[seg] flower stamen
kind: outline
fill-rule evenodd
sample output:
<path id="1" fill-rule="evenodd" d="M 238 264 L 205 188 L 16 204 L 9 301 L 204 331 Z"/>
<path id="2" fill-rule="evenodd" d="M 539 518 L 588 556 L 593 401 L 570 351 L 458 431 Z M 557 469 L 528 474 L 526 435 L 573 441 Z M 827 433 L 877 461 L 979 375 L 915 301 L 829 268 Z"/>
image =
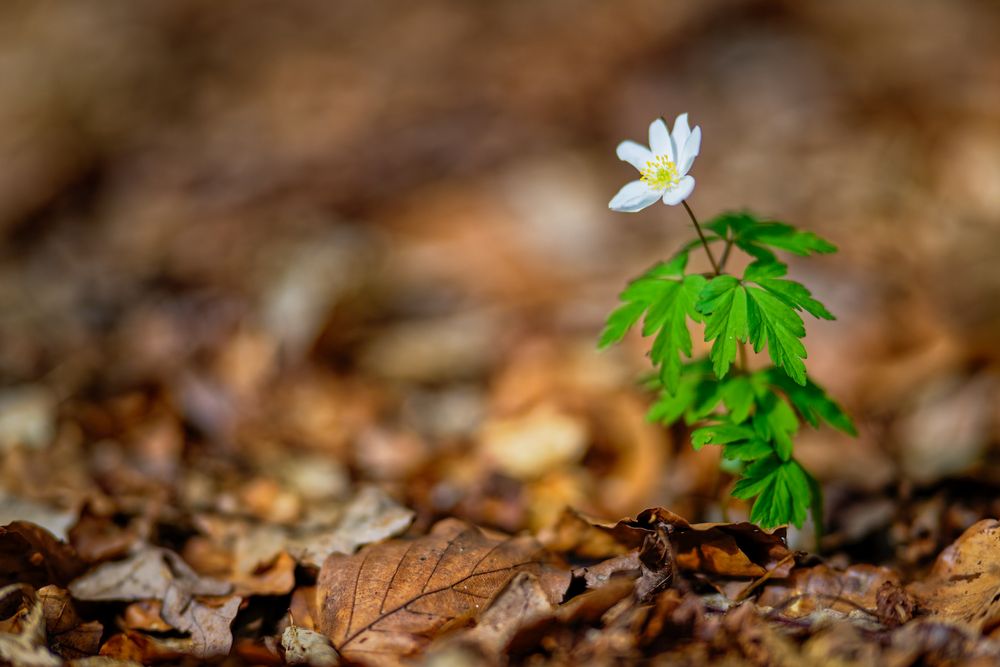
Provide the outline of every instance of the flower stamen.
<path id="1" fill-rule="evenodd" d="M 658 155 L 646 162 L 641 172 L 641 180 L 647 184 L 650 188 L 657 190 L 664 190 L 669 189 L 677 185 L 680 179 L 679 171 L 677 165 L 665 155 Z"/>

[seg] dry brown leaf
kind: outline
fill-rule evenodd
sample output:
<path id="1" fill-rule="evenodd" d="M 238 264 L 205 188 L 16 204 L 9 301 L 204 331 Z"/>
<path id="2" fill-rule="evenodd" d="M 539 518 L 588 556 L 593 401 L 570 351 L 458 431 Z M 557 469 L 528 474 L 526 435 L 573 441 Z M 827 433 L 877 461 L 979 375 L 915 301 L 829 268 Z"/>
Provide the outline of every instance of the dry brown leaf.
<path id="1" fill-rule="evenodd" d="M 198 576 L 177 554 L 164 549 L 148 547 L 125 560 L 103 564 L 70 584 L 70 590 L 75 599 L 88 601 L 119 600 L 123 601 L 158 600 L 162 602 L 161 616 L 174 628 L 190 634 L 191 652 L 199 658 L 227 654 L 233 640 L 229 627 L 242 599 L 236 595 L 218 605 L 200 596 L 225 596 L 232 590 L 230 584 Z"/>
<path id="2" fill-rule="evenodd" d="M 53 635 L 68 631 L 79 625 L 82 621 L 74 606 L 67 590 L 51 585 L 42 588 L 37 591 L 37 595 L 42 604 L 46 625 L 47 634 Z"/>
<path id="3" fill-rule="evenodd" d="M 764 587 L 757 601 L 759 605 L 775 608 L 783 616 L 794 618 L 805 616 L 817 610 L 830 610 L 845 614 L 861 611 L 874 618 L 879 615 L 878 593 L 886 583 L 898 586 L 900 579 L 898 574 L 888 568 L 862 564 L 839 571 L 825 565 L 795 570 L 786 578 L 780 581 L 771 580 Z"/>
<path id="4" fill-rule="evenodd" d="M 104 631 L 103 623 L 95 620 L 82 623 L 74 628 L 50 638 L 50 647 L 63 658 L 72 659 L 96 655 L 99 650 Z"/>
<path id="5" fill-rule="evenodd" d="M 175 640 L 168 640 L 151 637 L 134 631 L 113 635 L 101 647 L 99 656 L 142 664 L 149 664 L 157 662 L 176 661 L 184 656 L 184 646 Z"/>
<path id="6" fill-rule="evenodd" d="M 403 533 L 413 521 L 415 513 L 401 505 L 376 486 L 366 486 L 361 489 L 346 507 L 342 516 L 334 529 L 311 532 L 294 537 L 289 543 L 289 551 L 301 564 L 320 567 L 331 553 L 353 554 L 359 547 Z"/>
<path id="7" fill-rule="evenodd" d="M 669 537 L 673 560 L 680 570 L 729 577 L 759 577 L 769 572 L 778 577 L 786 576 L 794 564 L 793 554 L 784 542 L 785 530 L 781 528 L 769 533 L 750 523 L 691 524 L 681 517 L 665 509 L 657 508 L 643 511 L 634 520 L 626 519 L 613 524 L 603 524 L 590 521 L 580 515 L 566 514 L 548 544 L 561 546 L 563 550 L 590 556 L 598 552 L 607 556 L 618 555 L 622 549 L 638 549 L 658 531 Z M 599 537 L 595 532 L 612 539 L 616 547 Z M 582 523 L 589 523 L 590 528 L 583 527 Z"/>
<path id="8" fill-rule="evenodd" d="M 51 585 L 38 590 L 37 595 L 42 604 L 50 647 L 61 656 L 68 659 L 94 655 L 98 652 L 103 631 L 103 624 L 98 621 L 84 622 L 78 613 L 67 590 Z"/>
<path id="9" fill-rule="evenodd" d="M 932 620 L 950 621 L 965 624 L 977 631 L 989 631 L 1000 625 L 1000 520 L 983 520 L 970 527 L 951 545 L 940 554 L 927 578 L 907 586 L 907 591 L 915 597 L 920 608 L 929 613 Z"/>
<path id="10" fill-rule="evenodd" d="M 105 513 L 98 513 L 92 503 L 87 503 L 81 510 L 79 518 L 69 531 L 70 542 L 84 560 L 91 563 L 123 557 L 140 538 L 139 532 L 133 522 L 123 528 L 111 519 L 115 507 L 107 508 Z"/>
<path id="11" fill-rule="evenodd" d="M 43 604 L 31 588 L 25 585 L 13 584 L 0 589 L 0 603 L 9 603 L 13 598 L 15 613 L 12 622 L 5 621 L 4 625 L 8 631 L 0 632 L 0 662 L 27 667 L 58 667 L 63 662 L 46 648 L 46 634 Z"/>
<path id="12" fill-rule="evenodd" d="M 550 617 L 556 608 L 537 576 L 529 572 L 520 572 L 511 579 L 478 620 L 476 626 L 461 635 L 461 639 L 475 644 L 488 655 L 498 655 L 502 653 L 511 639 L 520 629 Z"/>
<path id="13" fill-rule="evenodd" d="M 23 521 L 15 521 L 0 528 L 0 586 L 12 583 L 26 583 L 38 588 L 52 583 L 65 585 L 81 572 L 85 567 L 72 547 L 60 541 L 42 527 Z"/>
<path id="14" fill-rule="evenodd" d="M 314 586 L 298 587 L 293 591 L 290 603 L 289 612 L 292 623 L 302 628 L 313 630 L 315 629 L 315 620 L 318 615 L 316 604 L 317 602 L 316 589 Z"/>
<path id="15" fill-rule="evenodd" d="M 373 661 L 411 654 L 426 645 L 445 624 L 479 615 L 497 594 L 517 573 L 526 571 L 536 573 L 551 601 L 559 601 L 569 583 L 569 574 L 546 566 L 546 553 L 539 543 L 529 537 L 494 537 L 458 520 L 446 520 L 437 524 L 427 536 L 410 541 L 396 540 L 373 545 L 352 556 L 331 555 L 323 565 L 317 588 L 319 608 L 318 629 L 331 638 L 343 655 L 351 659 Z"/>
<path id="16" fill-rule="evenodd" d="M 171 630 L 172 626 L 163 619 L 161 614 L 162 604 L 159 600 L 141 600 L 130 604 L 126 607 L 122 615 L 122 623 L 125 629 L 158 632 L 166 632 Z"/>

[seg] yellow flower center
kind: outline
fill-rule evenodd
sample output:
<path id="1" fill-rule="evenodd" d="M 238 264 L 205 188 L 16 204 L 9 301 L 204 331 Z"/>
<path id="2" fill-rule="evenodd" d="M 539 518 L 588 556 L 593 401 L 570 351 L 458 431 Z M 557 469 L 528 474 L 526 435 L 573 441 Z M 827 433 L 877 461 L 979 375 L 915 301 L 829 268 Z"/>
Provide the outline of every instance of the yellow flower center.
<path id="1" fill-rule="evenodd" d="M 677 185 L 680 179 L 679 171 L 676 164 L 665 155 L 660 155 L 654 157 L 645 163 L 644 167 L 641 171 L 641 180 L 647 184 L 650 188 L 657 190 L 665 190 Z"/>

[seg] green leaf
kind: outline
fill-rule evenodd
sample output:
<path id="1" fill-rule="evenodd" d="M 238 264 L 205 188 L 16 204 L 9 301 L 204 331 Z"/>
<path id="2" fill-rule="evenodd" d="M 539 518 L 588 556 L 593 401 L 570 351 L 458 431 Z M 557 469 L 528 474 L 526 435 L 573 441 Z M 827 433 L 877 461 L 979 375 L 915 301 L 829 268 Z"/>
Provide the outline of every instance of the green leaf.
<path id="1" fill-rule="evenodd" d="M 683 373 L 674 392 L 665 389 L 661 390 L 657 399 L 651 407 L 646 416 L 648 420 L 662 423 L 669 425 L 675 422 L 691 408 L 697 398 L 697 387 L 701 380 L 698 376 L 692 373 Z"/>
<path id="2" fill-rule="evenodd" d="M 775 451 L 782 460 L 786 461 L 791 458 L 793 443 L 793 437 L 797 433 L 799 424 L 796 414 L 786 401 L 773 393 L 769 392 L 757 399 L 757 411 L 754 416 L 753 425 L 756 432 L 763 440 L 773 442 Z"/>
<path id="3" fill-rule="evenodd" d="M 601 349 L 619 341 L 643 318 L 642 335 L 647 336 L 656 335 L 650 355 L 654 365 L 658 367 L 663 385 L 673 392 L 677 390 L 682 366 L 681 354 L 690 357 L 692 350 L 692 342 L 687 322 L 687 317 L 700 322 L 701 316 L 695 308 L 697 298 L 707 280 L 699 275 L 683 275 L 687 260 L 687 253 L 680 253 L 668 262 L 658 264 L 629 284 L 619 297 L 624 304 L 610 314 L 598 344 Z"/>
<path id="4" fill-rule="evenodd" d="M 805 520 L 808 508 L 814 504 L 814 492 L 808 475 L 795 460 L 782 461 L 775 455 L 757 460 L 744 471 L 744 476 L 734 487 L 732 495 L 743 500 L 757 496 L 751 511 L 750 520 L 766 528 L 770 528 L 789 523 L 801 528 Z"/>
<path id="5" fill-rule="evenodd" d="M 785 301 L 788 305 L 798 310 L 804 310 L 818 318 L 830 320 L 836 319 L 822 303 L 812 297 L 811 292 L 801 284 L 795 281 L 779 279 L 787 273 L 787 266 L 779 262 L 764 262 L 758 261 L 749 265 L 744 272 L 744 281 L 755 282 L 769 292 Z"/>
<path id="6" fill-rule="evenodd" d="M 748 303 L 746 290 L 734 276 L 721 275 L 713 278 L 702 288 L 696 309 L 706 317 L 705 341 L 714 341 L 710 354 L 716 376 L 721 379 L 725 377 L 736 355 L 737 341 L 746 341 L 748 336 Z"/>
<path id="7" fill-rule="evenodd" d="M 746 289 L 749 338 L 756 353 L 761 351 L 765 346 L 774 364 L 784 369 L 790 378 L 800 385 L 804 385 L 806 381 L 806 370 L 803 360 L 807 355 L 806 350 L 800 339 L 805 336 L 805 329 L 801 317 L 786 302 L 761 288 L 751 287 Z"/>
<path id="8" fill-rule="evenodd" d="M 774 261 L 776 258 L 772 249 L 782 250 L 801 256 L 836 252 L 837 248 L 833 244 L 813 233 L 800 231 L 788 224 L 772 221 L 763 221 L 749 212 L 727 212 L 709 222 L 706 226 L 720 236 L 730 238 L 737 247 L 760 260 Z"/>
<path id="9" fill-rule="evenodd" d="M 768 382 L 782 391 L 805 421 L 816 429 L 824 422 L 849 435 L 857 436 L 857 431 L 853 422 L 838 403 L 832 399 L 822 387 L 809 378 L 803 387 L 789 381 L 788 377 L 783 373 L 770 369 L 764 373 Z"/>
<path id="10" fill-rule="evenodd" d="M 754 439 L 756 432 L 751 428 L 723 421 L 699 428 L 692 432 L 691 437 L 693 447 L 697 450 L 706 445 L 722 445 Z"/>
<path id="11" fill-rule="evenodd" d="M 654 303 L 647 314 L 644 324 L 643 335 L 649 335 L 658 330 L 650 354 L 653 363 L 660 366 L 664 386 L 669 389 L 674 389 L 678 384 L 682 367 L 681 353 L 689 358 L 692 353 L 692 341 L 687 321 L 688 317 L 700 322 L 701 317 L 695 308 L 698 296 L 706 281 L 701 275 L 687 275 L 672 289 L 665 290 L 658 302 Z"/>
<path id="12" fill-rule="evenodd" d="M 745 375 L 738 375 L 728 379 L 722 386 L 721 393 L 726 408 L 730 411 L 729 417 L 732 422 L 738 424 L 746 421 L 754 404 L 755 392 L 749 377 Z"/>
<path id="13" fill-rule="evenodd" d="M 759 439 L 753 439 L 747 441 L 725 445 L 723 451 L 723 456 L 728 459 L 743 461 L 751 461 L 763 458 L 773 453 L 773 449 L 770 443 Z"/>

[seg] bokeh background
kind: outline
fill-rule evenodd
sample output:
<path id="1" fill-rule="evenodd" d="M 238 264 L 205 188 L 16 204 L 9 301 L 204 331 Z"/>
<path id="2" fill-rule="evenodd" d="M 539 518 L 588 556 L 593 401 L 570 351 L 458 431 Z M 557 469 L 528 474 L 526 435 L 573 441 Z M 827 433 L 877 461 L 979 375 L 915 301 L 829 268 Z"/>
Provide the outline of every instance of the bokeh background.
<path id="1" fill-rule="evenodd" d="M 968 0 L 797 2 L 615 0 L 247 2 L 9 2 L 0 3 L 0 477 L 6 512 L 75 507 L 94 497 L 143 508 L 153 492 L 163 507 L 228 509 L 279 522 L 301 521 L 322 501 L 348 497 L 357 483 L 374 480 L 417 511 L 423 524 L 444 515 L 508 530 L 545 527 L 565 504 L 610 519 L 661 504 L 692 519 L 719 519 L 725 484 L 709 451 L 694 455 L 681 431 L 668 432 L 642 420 L 650 398 L 634 385 L 644 367 L 642 339 L 599 354 L 594 342 L 622 284 L 692 235 L 682 210 L 657 205 L 635 215 L 611 214 L 606 202 L 634 173 L 613 154 L 622 138 L 643 140 L 650 119 L 687 111 L 705 133 L 691 205 L 702 218 L 744 206 L 820 233 L 841 247 L 840 254 L 792 262 L 792 273 L 832 308 L 838 322 L 809 322 L 809 369 L 860 422 L 857 441 L 824 431 L 804 433 L 798 448 L 826 486 L 831 546 L 876 557 L 928 558 L 976 518 L 999 514 L 1000 146 L 1000 5 Z M 729 517 L 746 516 L 746 507 L 733 502 Z"/>

